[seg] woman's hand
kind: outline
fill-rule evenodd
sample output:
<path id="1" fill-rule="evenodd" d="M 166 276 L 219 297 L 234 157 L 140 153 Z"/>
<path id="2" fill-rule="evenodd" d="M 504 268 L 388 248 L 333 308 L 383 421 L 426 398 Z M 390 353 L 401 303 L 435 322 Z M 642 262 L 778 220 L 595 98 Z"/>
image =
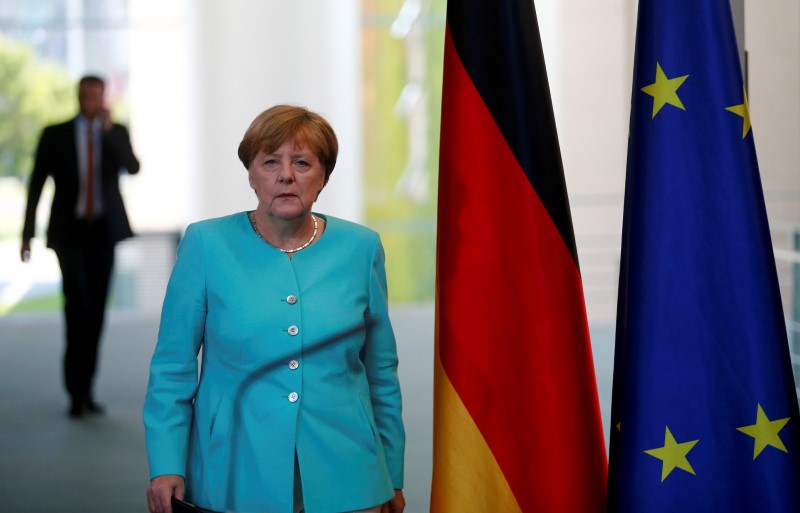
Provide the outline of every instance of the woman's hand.
<path id="1" fill-rule="evenodd" d="M 161 475 L 152 479 L 147 490 L 147 500 L 150 513 L 172 513 L 172 508 L 171 501 L 173 496 L 181 500 L 184 498 L 185 489 L 184 478 L 179 475 Z"/>
<path id="2" fill-rule="evenodd" d="M 386 503 L 382 505 L 380 513 L 403 513 L 405 506 L 405 500 L 401 489 L 395 489 L 395 496 Z"/>

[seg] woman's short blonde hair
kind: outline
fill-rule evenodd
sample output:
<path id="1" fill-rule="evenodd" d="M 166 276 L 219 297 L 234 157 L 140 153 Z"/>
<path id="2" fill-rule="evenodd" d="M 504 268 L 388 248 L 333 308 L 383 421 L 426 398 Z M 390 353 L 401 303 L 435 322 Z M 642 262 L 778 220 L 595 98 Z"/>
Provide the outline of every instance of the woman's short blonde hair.
<path id="1" fill-rule="evenodd" d="M 323 167 L 326 184 L 335 166 L 338 153 L 338 140 L 330 124 L 321 116 L 303 107 L 287 105 L 276 105 L 258 115 L 247 129 L 238 149 L 238 155 L 245 168 L 249 168 L 258 152 L 272 153 L 287 141 L 293 141 L 296 147 L 306 146 L 314 152 Z"/>

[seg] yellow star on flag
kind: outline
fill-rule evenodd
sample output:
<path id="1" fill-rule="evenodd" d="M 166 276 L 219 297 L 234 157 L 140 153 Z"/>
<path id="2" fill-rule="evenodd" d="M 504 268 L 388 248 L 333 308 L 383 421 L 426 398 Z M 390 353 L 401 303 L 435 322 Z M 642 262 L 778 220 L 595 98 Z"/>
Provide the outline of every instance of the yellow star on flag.
<path id="1" fill-rule="evenodd" d="M 751 123 L 749 111 L 749 105 L 746 90 L 743 89 L 744 97 L 744 102 L 741 104 L 729 107 L 724 109 L 738 115 L 743 118 L 742 140 L 744 139 L 750 130 L 751 126 Z"/>
<path id="2" fill-rule="evenodd" d="M 663 447 L 656 448 L 644 451 L 646 453 L 658 459 L 662 460 L 662 470 L 661 481 L 663 482 L 666 478 L 676 467 L 695 475 L 695 473 L 686 456 L 691 449 L 697 444 L 699 440 L 681 443 L 677 443 L 667 425 L 665 435 L 665 443 Z"/>
<path id="3" fill-rule="evenodd" d="M 755 460 L 764 449 L 769 445 L 774 447 L 784 452 L 788 452 L 778 434 L 781 429 L 787 424 L 790 418 L 786 418 L 770 421 L 760 404 L 757 405 L 757 416 L 755 424 L 738 428 L 736 429 L 755 439 L 753 460 Z"/>
<path id="4" fill-rule="evenodd" d="M 678 89 L 688 77 L 689 75 L 668 79 L 661 67 L 659 62 L 657 65 L 655 82 L 642 88 L 641 90 L 654 98 L 652 116 L 653 119 L 665 104 L 669 104 L 677 107 L 683 110 L 686 110 L 677 94 Z"/>

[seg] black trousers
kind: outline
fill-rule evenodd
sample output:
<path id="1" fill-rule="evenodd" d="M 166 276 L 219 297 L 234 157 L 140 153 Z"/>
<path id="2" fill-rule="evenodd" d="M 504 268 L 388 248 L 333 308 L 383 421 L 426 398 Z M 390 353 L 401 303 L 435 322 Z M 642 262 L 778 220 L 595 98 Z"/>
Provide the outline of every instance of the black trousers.
<path id="1" fill-rule="evenodd" d="M 93 381 L 97 366 L 98 348 L 104 321 L 105 310 L 114 260 L 114 244 L 107 241 L 102 221 L 95 222 L 79 222 L 79 229 L 74 241 L 55 250 L 62 273 L 62 278 L 66 335 L 66 348 L 64 356 L 64 385 L 74 404 L 93 399 Z"/>

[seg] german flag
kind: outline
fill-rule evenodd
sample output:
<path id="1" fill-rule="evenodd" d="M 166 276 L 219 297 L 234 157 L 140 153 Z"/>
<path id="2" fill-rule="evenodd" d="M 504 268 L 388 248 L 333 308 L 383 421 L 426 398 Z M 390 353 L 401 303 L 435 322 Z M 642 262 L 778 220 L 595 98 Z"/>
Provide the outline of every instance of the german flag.
<path id="1" fill-rule="evenodd" d="M 543 54 L 533 3 L 529 0 L 462 0 L 448 2 L 443 89 L 438 216 L 434 429 L 434 461 L 431 504 L 432 513 L 494 512 L 599 512 L 604 510 L 607 464 L 581 279 Z"/>

